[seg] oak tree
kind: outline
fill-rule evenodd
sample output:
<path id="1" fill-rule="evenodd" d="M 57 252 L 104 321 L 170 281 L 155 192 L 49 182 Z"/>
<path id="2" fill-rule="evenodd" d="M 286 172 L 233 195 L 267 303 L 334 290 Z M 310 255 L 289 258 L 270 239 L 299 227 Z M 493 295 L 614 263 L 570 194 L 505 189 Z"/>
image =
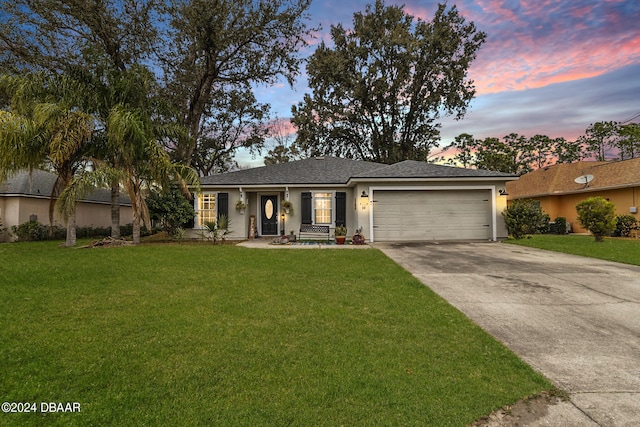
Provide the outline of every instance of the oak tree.
<path id="1" fill-rule="evenodd" d="M 352 30 L 340 24 L 331 27 L 332 46 L 322 41 L 308 62 L 307 71 L 311 93 L 305 95 L 303 101 L 293 108 L 293 122 L 298 131 L 297 144 L 306 155 L 325 154 L 388 163 L 392 163 L 406 159 L 427 160 L 431 150 L 439 141 L 439 118 L 446 113 L 462 119 L 475 92 L 473 81 L 468 78 L 467 72 L 486 36 L 471 22 L 466 22 L 455 7 L 440 4 L 431 21 L 416 19 L 399 6 L 385 6 L 384 1 L 379 0 L 373 5 L 367 6 L 364 13 L 354 13 Z"/>
<path id="2" fill-rule="evenodd" d="M 299 71 L 301 60 L 298 53 L 310 35 L 305 23 L 310 0 L 275 0 L 258 2 L 251 0 L 222 0 L 213 2 L 206 0 L 186 0 L 173 2 L 167 10 L 169 21 L 166 48 L 161 57 L 162 67 L 166 84 L 166 96 L 171 102 L 180 121 L 188 130 L 190 138 L 180 141 L 174 148 L 174 157 L 187 163 L 191 161 L 195 152 L 201 149 L 208 151 L 209 126 L 215 119 L 216 110 L 210 110 L 211 104 L 221 97 L 234 91 L 245 93 L 253 86 L 263 84 L 274 84 L 283 79 L 292 84 Z M 247 109 L 259 109 L 263 107 L 244 99 Z"/>

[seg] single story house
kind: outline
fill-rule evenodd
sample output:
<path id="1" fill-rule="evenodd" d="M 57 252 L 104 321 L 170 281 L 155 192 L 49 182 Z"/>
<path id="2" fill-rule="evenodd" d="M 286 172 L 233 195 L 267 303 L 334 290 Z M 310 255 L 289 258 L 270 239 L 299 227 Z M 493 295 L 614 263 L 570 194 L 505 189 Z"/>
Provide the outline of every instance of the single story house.
<path id="1" fill-rule="evenodd" d="M 588 198 L 598 196 L 605 198 L 615 204 L 617 215 L 632 215 L 637 217 L 640 192 L 640 158 L 621 161 L 583 161 L 566 164 L 558 164 L 542 168 L 521 176 L 519 180 L 510 182 L 506 186 L 509 200 L 522 199 L 531 199 L 539 201 L 542 210 L 549 215 L 552 221 L 557 217 L 564 217 L 571 225 L 573 232 L 583 233 L 588 231 L 581 227 L 577 220 L 576 204 Z"/>
<path id="2" fill-rule="evenodd" d="M 507 232 L 501 212 L 506 208 L 505 186 L 507 182 L 517 179 L 515 175 L 489 171 L 466 169 L 415 161 L 405 161 L 391 165 L 332 157 L 315 157 L 296 161 L 224 173 L 201 178 L 201 189 L 194 199 L 196 213 L 195 228 L 203 228 L 206 221 L 214 220 L 220 214 L 228 215 L 230 222 L 230 238 L 245 239 L 257 236 L 277 236 L 283 234 L 298 234 L 302 226 L 319 225 L 333 235 L 336 225 L 346 225 L 349 237 L 360 228 L 368 241 L 495 240 L 507 237 Z M 283 200 L 290 202 L 292 208 L 288 213 L 282 205 Z M 239 201 L 247 205 L 245 210 L 234 208 Z"/>
<path id="3" fill-rule="evenodd" d="M 6 182 L 0 184 L 0 217 L 4 231 L 0 233 L 0 242 L 12 240 L 10 231 L 12 226 L 16 226 L 34 219 L 45 225 L 49 225 L 49 215 L 50 195 L 56 180 L 56 175 L 43 170 L 34 170 L 30 173 L 27 171 L 18 173 L 8 178 Z M 83 200 L 78 202 L 76 210 L 76 226 L 81 227 L 111 227 L 111 195 L 109 190 L 98 189 Z M 126 223 L 131 222 L 133 212 L 128 197 L 121 196 L 120 201 L 121 205 L 120 214 L 122 219 L 128 219 Z M 64 222 L 55 211 L 54 218 L 54 225 L 65 226 Z"/>

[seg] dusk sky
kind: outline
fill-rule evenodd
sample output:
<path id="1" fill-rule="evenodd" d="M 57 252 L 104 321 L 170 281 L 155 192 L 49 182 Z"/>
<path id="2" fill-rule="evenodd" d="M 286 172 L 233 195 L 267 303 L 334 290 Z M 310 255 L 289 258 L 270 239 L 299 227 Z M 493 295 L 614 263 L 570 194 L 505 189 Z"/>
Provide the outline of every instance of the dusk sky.
<path id="1" fill-rule="evenodd" d="M 444 119 L 441 132 L 443 146 L 462 133 L 471 133 L 475 138 L 502 137 L 512 132 L 530 137 L 538 133 L 572 140 L 583 133 L 590 124 L 597 121 L 626 121 L 640 114 L 640 0 L 458 0 L 447 4 L 457 6 L 462 15 L 487 34 L 487 38 L 469 72 L 478 92 L 463 120 Z M 353 13 L 365 10 L 366 5 L 375 1 L 312 0 L 309 27 L 323 26 L 316 36 L 330 44 L 329 30 L 331 25 L 342 23 L 345 28 L 352 28 Z M 293 90 L 287 84 L 258 88 L 256 94 L 259 101 L 271 103 L 272 112 L 283 118 L 289 118 L 292 105 L 297 104 L 308 91 L 304 69 Z M 387 1 L 386 5 L 405 5 L 405 12 L 430 21 L 437 7 L 437 1 L 423 0 Z M 318 40 L 314 40 L 303 56 L 312 55 Z M 257 158 L 252 164 L 256 166 L 263 162 Z M 640 122 L 640 117 L 635 117 L 632 122 Z"/>

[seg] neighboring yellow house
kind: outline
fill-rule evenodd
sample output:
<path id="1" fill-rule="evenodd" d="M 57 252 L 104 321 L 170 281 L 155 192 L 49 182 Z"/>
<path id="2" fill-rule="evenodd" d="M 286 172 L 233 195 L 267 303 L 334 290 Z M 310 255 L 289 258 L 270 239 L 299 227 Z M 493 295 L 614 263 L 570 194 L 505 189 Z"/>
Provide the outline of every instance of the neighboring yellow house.
<path id="1" fill-rule="evenodd" d="M 575 233 L 583 233 L 588 231 L 581 227 L 577 221 L 576 205 L 587 198 L 598 196 L 605 198 L 615 204 L 617 215 L 631 215 L 638 218 L 638 206 L 640 202 L 640 157 L 631 160 L 602 162 L 590 161 L 584 161 L 568 164 L 559 164 L 542 168 L 522 176 L 516 181 L 507 182 L 508 200 L 525 199 L 538 200 L 543 211 L 549 215 L 552 221 L 557 217 L 565 217 Z"/>
<path id="2" fill-rule="evenodd" d="M 16 174 L 0 185 L 0 242 L 12 240 L 10 232 L 12 226 L 24 223 L 33 218 L 45 225 L 49 225 L 49 215 L 50 195 L 56 179 L 54 174 L 40 170 L 34 170 L 31 174 L 24 172 Z M 110 191 L 99 189 L 77 204 L 76 217 L 76 227 L 111 227 L 111 200 Z M 132 210 L 129 198 L 120 196 L 121 209 L 120 213 L 122 225 L 130 223 L 132 218 Z M 64 222 L 56 212 L 54 219 L 54 225 L 65 226 Z M 1 229 L 5 229 L 4 233 Z"/>

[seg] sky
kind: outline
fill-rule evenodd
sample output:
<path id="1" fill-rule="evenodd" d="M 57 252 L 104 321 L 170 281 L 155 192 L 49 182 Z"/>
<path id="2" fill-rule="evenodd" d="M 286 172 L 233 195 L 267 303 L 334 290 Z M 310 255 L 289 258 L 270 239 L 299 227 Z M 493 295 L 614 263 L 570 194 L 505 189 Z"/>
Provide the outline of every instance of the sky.
<path id="1" fill-rule="evenodd" d="M 529 137 L 540 134 L 574 140 L 585 131 L 590 124 L 599 121 L 640 122 L 640 0 L 460 0 L 447 2 L 449 6 L 455 5 L 467 21 L 473 21 L 478 29 L 487 33 L 487 39 L 469 70 L 469 78 L 474 80 L 477 92 L 464 118 L 458 122 L 448 117 L 442 120 L 442 147 L 462 133 L 469 133 L 476 138 L 501 137 L 513 132 Z M 311 0 L 309 27 L 322 26 L 301 56 L 311 55 L 320 39 L 330 44 L 329 29 L 339 23 L 350 29 L 354 12 L 364 12 L 367 5 L 375 1 Z M 291 117 L 291 106 L 301 101 L 309 91 L 304 68 L 293 88 L 285 84 L 256 88 L 257 101 L 271 103 L 272 113 L 283 119 Z M 403 5 L 408 14 L 430 21 L 437 8 L 437 1 L 425 0 L 387 1 L 386 5 Z M 263 161 L 244 157 L 245 162 L 261 165 Z"/>

